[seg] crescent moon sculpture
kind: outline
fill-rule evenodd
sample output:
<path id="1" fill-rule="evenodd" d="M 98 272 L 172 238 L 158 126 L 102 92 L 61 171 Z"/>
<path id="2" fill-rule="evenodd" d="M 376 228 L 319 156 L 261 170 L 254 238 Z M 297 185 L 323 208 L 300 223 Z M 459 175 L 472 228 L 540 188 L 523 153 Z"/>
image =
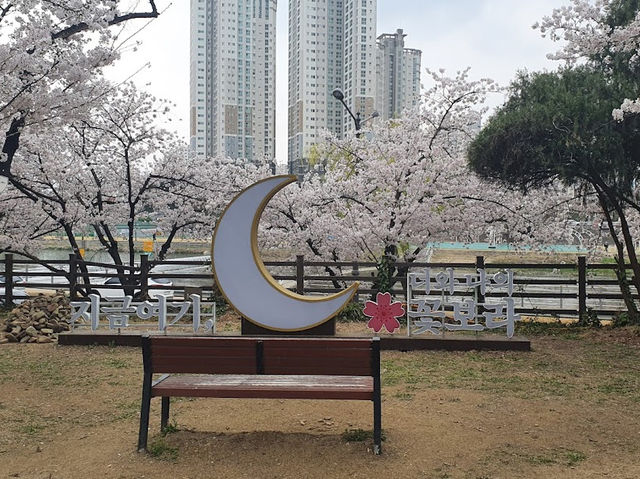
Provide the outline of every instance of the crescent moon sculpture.
<path id="1" fill-rule="evenodd" d="M 336 294 L 323 297 L 309 297 L 294 293 L 281 286 L 268 272 L 259 255 L 257 236 L 259 220 L 267 204 L 278 191 L 296 180 L 295 176 L 284 175 L 271 177 L 257 182 L 242 191 L 229 203 L 218 221 L 213 237 L 212 246 L 212 269 L 218 285 L 223 295 L 236 311 L 248 320 L 267 329 L 285 332 L 297 331 L 309 329 L 325 322 L 340 312 L 349 302 L 357 291 L 358 282 Z"/>

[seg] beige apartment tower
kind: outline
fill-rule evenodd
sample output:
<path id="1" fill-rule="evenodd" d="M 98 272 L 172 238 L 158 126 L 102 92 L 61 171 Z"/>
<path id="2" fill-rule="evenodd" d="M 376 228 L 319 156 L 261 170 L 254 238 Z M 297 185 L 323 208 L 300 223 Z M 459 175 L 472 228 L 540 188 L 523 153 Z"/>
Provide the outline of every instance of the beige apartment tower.
<path id="1" fill-rule="evenodd" d="M 369 117 L 375 108 L 376 83 L 376 22 L 377 0 L 289 0 L 289 66 L 288 131 L 288 168 L 290 173 L 299 174 L 306 171 L 313 144 L 322 140 L 322 132 L 328 130 L 340 136 L 354 127 L 353 121 L 340 102 L 332 96 L 333 90 L 340 89 L 343 93 L 345 102 L 354 113 L 360 113 L 363 118 Z"/>
<path id="2" fill-rule="evenodd" d="M 275 58 L 276 14 L 277 0 L 191 0 L 191 82 L 190 87 L 191 109 L 190 113 L 191 149 L 198 156 L 223 156 L 250 161 L 266 158 L 273 160 L 275 156 Z"/>
<path id="3" fill-rule="evenodd" d="M 390 119 L 398 116 L 406 109 L 412 108 L 418 104 L 420 97 L 420 84 L 421 50 L 405 48 L 404 43 L 405 34 L 402 29 L 398 29 L 395 34 L 383 34 L 378 37 L 377 44 L 376 99 L 376 108 L 382 119 Z"/>

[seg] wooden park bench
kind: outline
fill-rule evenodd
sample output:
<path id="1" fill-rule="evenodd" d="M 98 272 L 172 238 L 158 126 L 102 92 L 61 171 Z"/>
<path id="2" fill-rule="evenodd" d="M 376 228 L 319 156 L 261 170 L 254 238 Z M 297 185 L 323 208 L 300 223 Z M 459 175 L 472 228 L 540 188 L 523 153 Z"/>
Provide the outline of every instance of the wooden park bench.
<path id="1" fill-rule="evenodd" d="M 374 453 L 381 454 L 381 397 L 380 374 L 380 343 L 378 339 L 327 338 L 215 337 L 174 337 L 145 335 L 142 339 L 144 374 L 138 446 L 139 451 L 146 451 L 151 397 L 161 397 L 161 431 L 168 425 L 170 397 L 253 398 L 288 399 L 325 399 L 372 400 L 373 406 Z M 164 374 L 153 382 L 153 375 L 157 373 Z"/>

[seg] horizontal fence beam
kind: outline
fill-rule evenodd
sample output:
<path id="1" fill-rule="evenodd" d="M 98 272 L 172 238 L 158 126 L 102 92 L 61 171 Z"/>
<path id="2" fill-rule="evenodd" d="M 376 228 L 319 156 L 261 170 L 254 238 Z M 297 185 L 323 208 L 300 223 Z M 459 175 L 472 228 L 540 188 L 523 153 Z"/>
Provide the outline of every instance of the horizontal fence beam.
<path id="1" fill-rule="evenodd" d="M 63 289 L 80 298 L 92 289 L 116 290 L 124 288 L 142 289 L 146 292 L 165 290 L 179 294 L 186 287 L 196 287 L 205 293 L 214 292 L 210 259 L 153 261 L 147 257 L 138 265 L 129 266 L 87 261 L 71 256 L 68 260 L 36 261 L 7 254 L 0 264 L 4 268 L 7 284 L 0 284 L 0 302 L 12 303 L 17 296 L 24 296 L 24 289 Z M 512 296 L 520 302 L 528 300 L 560 300 L 560 308 L 520 306 L 516 311 L 555 314 L 579 315 L 588 309 L 605 314 L 624 312 L 624 306 L 618 311 L 608 304 L 593 305 L 594 301 L 622 301 L 622 295 L 617 288 L 617 279 L 588 276 L 587 272 L 609 274 L 618 266 L 614 264 L 588 264 L 582 256 L 578 263 L 484 263 L 484 270 L 520 270 L 533 277 L 515 277 Z M 374 287 L 376 266 L 375 262 L 344 261 L 340 262 L 308 261 L 299 256 L 296 261 L 265 261 L 275 280 L 292 282 L 289 289 L 302 294 L 334 294 L 356 281 L 362 282 L 357 297 L 362 302 L 378 291 Z M 397 268 L 414 271 L 426 268 L 441 269 L 475 270 L 479 262 L 428 263 L 420 262 L 408 263 L 401 262 L 393 264 Z M 405 297 L 405 275 L 392 277 L 396 285 L 390 292 L 400 299 Z M 445 296 L 457 298 L 473 297 L 474 289 L 459 289 Z M 105 285 L 103 280 L 119 276 L 124 280 L 124 285 Z M 486 298 L 505 297 L 505 293 L 486 291 Z M 172 284 L 149 284 L 149 280 L 169 279 Z M 206 271 L 187 272 L 188 268 L 210 268 Z M 62 271 L 45 270 L 44 263 Z M 52 278 L 46 283 L 31 280 L 40 278 Z M 558 273 L 561 277 L 533 276 Z M 328 269 L 335 272 L 334 276 L 319 271 Z M 576 305 L 576 309 L 570 309 L 569 305 Z"/>

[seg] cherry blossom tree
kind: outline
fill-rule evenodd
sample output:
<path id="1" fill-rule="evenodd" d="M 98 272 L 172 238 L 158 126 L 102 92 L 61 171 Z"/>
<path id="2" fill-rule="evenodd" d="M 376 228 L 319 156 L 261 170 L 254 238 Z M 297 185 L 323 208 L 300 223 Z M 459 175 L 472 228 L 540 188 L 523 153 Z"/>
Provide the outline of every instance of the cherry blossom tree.
<path id="1" fill-rule="evenodd" d="M 341 140 L 330 136 L 316 149 L 317 156 L 325 160 L 318 167 L 322 174 L 312 173 L 299 188 L 286 192 L 272 201 L 268 222 L 272 237 L 306 246 L 313 255 L 325 260 L 366 259 L 378 263 L 377 289 L 383 292 L 392 288 L 396 276 L 405 277 L 406 270 L 398 268 L 397 262 L 410 263 L 424 257 L 425 247 L 429 241 L 456 241 L 469 242 L 485 239 L 491 233 L 522 245 L 555 240 L 571 241 L 576 222 L 569 219 L 569 212 L 577 207 L 573 193 L 555 185 L 526 199 L 518 192 L 490 185 L 471 173 L 467 166 L 466 149 L 471 139 L 477 134 L 485 96 L 498 88 L 491 80 L 470 80 L 466 70 L 449 79 L 443 72 L 431 72 L 434 86 L 427 91 L 419 108 L 406 113 L 400 118 L 375 124 L 360 137 L 352 135 Z"/>
<path id="2" fill-rule="evenodd" d="M 21 159 L 12 169 L 11 185 L 0 197 L 0 210 L 4 212 L 0 225 L 0 249 L 19 253 L 37 260 L 35 252 L 39 246 L 38 239 L 53 233 L 62 234 L 74 254 L 81 255 L 77 238 L 84 232 L 91 231 L 115 265 L 133 266 L 135 262 L 135 224 L 142 221 L 152 222 L 164 234 L 155 261 L 164 259 L 176 236 L 183 233 L 195 238 L 208 238 L 222 209 L 239 189 L 268 174 L 268 167 L 221 159 L 200 159 L 189 155 L 187 147 L 172 134 L 154 126 L 156 119 L 170 113 L 164 104 L 127 84 L 109 93 L 99 107 L 95 106 L 87 113 L 70 122 L 66 119 L 53 119 L 40 129 L 23 133 Z M 119 271 L 122 284 L 133 284 L 131 274 L 124 268 Z M 127 224 L 123 242 L 116 226 Z"/>
<path id="3" fill-rule="evenodd" d="M 110 87 L 102 79 L 103 68 L 119 58 L 119 52 L 125 42 L 122 37 L 122 26 L 127 22 L 158 17 L 159 13 L 154 0 L 131 3 L 118 0 L 66 0 L 62 1 L 40 0 L 0 0 L 0 131 L 4 132 L 0 157 L 0 177 L 5 185 L 12 176 L 12 166 L 24 132 L 44 128 L 51 123 L 60 124 L 60 120 L 70 120 L 94 102 L 100 102 Z"/>

